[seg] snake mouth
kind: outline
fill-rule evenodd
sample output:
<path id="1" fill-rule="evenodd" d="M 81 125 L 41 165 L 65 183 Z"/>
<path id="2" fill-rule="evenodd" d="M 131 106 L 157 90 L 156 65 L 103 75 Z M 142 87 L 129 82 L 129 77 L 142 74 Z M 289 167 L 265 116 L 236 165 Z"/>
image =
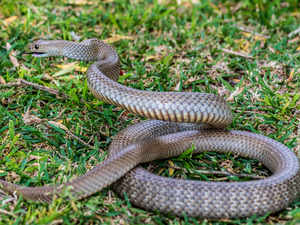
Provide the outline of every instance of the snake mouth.
<path id="1" fill-rule="evenodd" d="M 26 52 L 23 54 L 29 54 L 35 57 L 43 57 L 48 56 L 48 54 L 44 52 Z"/>

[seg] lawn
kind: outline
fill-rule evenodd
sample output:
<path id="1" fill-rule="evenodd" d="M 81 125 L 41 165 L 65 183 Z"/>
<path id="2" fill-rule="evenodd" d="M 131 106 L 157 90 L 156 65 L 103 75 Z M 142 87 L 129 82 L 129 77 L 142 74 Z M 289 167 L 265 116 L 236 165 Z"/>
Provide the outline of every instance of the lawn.
<path id="1" fill-rule="evenodd" d="M 212 93 L 223 96 L 232 108 L 234 119 L 229 129 L 244 130 L 265 135 L 283 143 L 298 154 L 300 150 L 300 22 L 300 5 L 297 0 L 284 1 L 274 0 L 215 1 L 173 0 L 140 1 L 112 0 L 95 1 L 91 0 L 35 0 L 21 1 L 1 0 L 0 5 L 1 42 L 0 57 L 0 172 L 1 179 L 29 186 L 38 186 L 55 183 L 59 184 L 81 175 L 106 158 L 111 138 L 122 129 L 145 119 L 99 100 L 94 97 L 87 87 L 85 72 L 90 64 L 62 58 L 37 58 L 24 54 L 26 45 L 36 39 L 84 40 L 90 38 L 102 39 L 115 47 L 121 59 L 122 75 L 118 82 L 137 89 L 157 91 L 187 91 Z M 4 199 L 0 206 L 0 224 L 193 224 L 300 224 L 300 199 L 281 212 L 260 217 L 255 216 L 243 219 L 223 219 L 219 221 L 176 216 L 144 211 L 131 205 L 129 201 L 118 196 L 109 187 L 81 201 L 57 199 L 50 204 L 25 201 L 21 197 L 0 195 Z M 192 158 L 187 154 L 177 158 L 145 164 L 159 175 L 204 180 L 237 181 L 256 176 L 265 176 L 269 173 L 259 162 L 227 154 L 205 153 Z M 210 175 L 204 171 L 216 171 Z"/>

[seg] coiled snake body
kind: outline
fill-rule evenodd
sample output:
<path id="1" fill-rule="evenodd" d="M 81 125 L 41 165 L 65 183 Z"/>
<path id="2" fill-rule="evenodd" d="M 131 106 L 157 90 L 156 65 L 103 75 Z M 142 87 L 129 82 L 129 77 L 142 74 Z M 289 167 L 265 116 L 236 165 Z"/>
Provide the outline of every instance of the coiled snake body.
<path id="1" fill-rule="evenodd" d="M 16 192 L 27 199 L 43 201 L 51 201 L 54 194 L 60 194 L 67 186 L 76 198 L 80 199 L 90 195 L 113 183 L 114 189 L 120 194 L 126 193 L 131 202 L 140 207 L 151 210 L 157 210 L 182 216 L 184 215 L 209 218 L 244 217 L 255 214 L 259 215 L 283 209 L 296 199 L 300 191 L 300 181 L 299 162 L 295 154 L 282 144 L 261 135 L 243 131 L 227 131 L 219 128 L 225 128 L 232 120 L 231 111 L 223 98 L 208 93 L 158 92 L 143 91 L 126 87 L 116 82 L 119 75 L 119 62 L 118 55 L 112 47 L 97 39 L 91 39 L 78 43 L 60 40 L 56 41 L 36 41 L 28 46 L 33 55 L 38 57 L 53 56 L 64 56 L 80 60 L 96 61 L 89 67 L 87 74 L 89 87 L 95 96 L 107 102 L 121 107 L 133 113 L 153 119 L 139 123 L 120 132 L 113 140 L 108 159 L 80 177 L 76 178 L 65 184 L 55 186 L 31 187 L 24 187 L 1 180 L 2 189 L 10 193 Z M 191 146 L 195 147 L 195 153 L 203 151 L 232 152 L 242 156 L 258 159 L 274 173 L 266 179 L 245 182 L 205 182 L 175 179 L 156 176 L 137 166 L 140 163 L 179 155 Z M 219 129 L 206 129 L 212 126 Z"/>

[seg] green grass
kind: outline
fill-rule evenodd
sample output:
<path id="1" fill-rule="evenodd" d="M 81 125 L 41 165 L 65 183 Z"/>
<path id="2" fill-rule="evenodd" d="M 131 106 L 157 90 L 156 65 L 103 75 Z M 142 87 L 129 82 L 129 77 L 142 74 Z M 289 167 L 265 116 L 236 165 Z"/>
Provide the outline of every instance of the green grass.
<path id="1" fill-rule="evenodd" d="M 124 74 L 119 81 L 136 89 L 163 91 L 183 91 L 206 92 L 222 95 L 227 99 L 234 93 L 229 102 L 234 114 L 234 119 L 230 129 L 246 130 L 268 136 L 286 145 L 294 151 L 299 153 L 300 72 L 299 68 L 300 58 L 299 50 L 300 42 L 300 34 L 288 38 L 288 34 L 299 27 L 300 14 L 298 1 L 292 0 L 283 2 L 262 0 L 226 1 L 203 1 L 193 4 L 188 1 L 124 1 L 73 1 L 78 3 L 71 4 L 61 0 L 53 1 L 41 0 L 18 1 L 2 0 L 0 4 L 0 22 L 1 26 L 0 39 L 0 83 L 14 82 L 19 78 L 58 90 L 67 95 L 67 99 L 59 98 L 52 94 L 29 87 L 0 88 L 0 175 L 3 179 L 24 185 L 33 186 L 64 182 L 75 176 L 81 175 L 98 163 L 104 160 L 112 136 L 122 129 L 143 119 L 96 99 L 86 87 L 85 73 L 78 70 L 56 74 L 62 71 L 55 65 L 64 65 L 72 61 L 60 58 L 38 59 L 21 54 L 27 44 L 35 39 L 60 39 L 73 40 L 71 33 L 74 32 L 83 39 L 93 38 L 106 39 L 118 35 L 131 37 L 131 39 L 122 38 L 112 44 L 119 53 Z M 132 206 L 128 200 L 120 198 L 108 188 L 82 201 L 63 201 L 59 198 L 50 205 L 26 201 L 19 198 L 0 205 L 0 224 L 186 224 L 295 224 L 300 222 L 300 199 L 281 212 L 261 217 L 214 221 L 186 217 L 182 218 L 163 215 L 158 212 L 148 212 Z M 264 170 L 259 163 L 252 160 L 233 157 L 229 154 L 220 155 L 215 153 L 208 153 L 191 158 L 188 153 L 185 157 L 155 162 L 155 170 L 162 175 L 207 180 L 219 179 L 219 176 L 199 175 L 189 171 L 200 169 L 220 170 L 231 167 L 234 171 L 251 174 L 262 174 Z M 245 52 L 254 58 L 250 59 L 225 53 L 219 48 L 224 48 L 239 52 Z M 88 146 L 70 136 L 64 128 L 49 123 L 50 120 L 63 125 L 75 135 L 93 147 Z M 270 37 L 264 39 L 257 35 L 240 31 L 240 25 Z M 26 111 L 42 120 L 29 123 L 24 122 Z M 10 55 L 13 50 L 20 65 L 14 68 Z M 240 180 L 235 177 L 224 177 L 228 180 Z M 79 66 L 86 67 L 90 64 L 81 62 Z M 8 42 L 11 48 L 4 48 Z M 78 4 L 84 2 L 90 4 Z"/>

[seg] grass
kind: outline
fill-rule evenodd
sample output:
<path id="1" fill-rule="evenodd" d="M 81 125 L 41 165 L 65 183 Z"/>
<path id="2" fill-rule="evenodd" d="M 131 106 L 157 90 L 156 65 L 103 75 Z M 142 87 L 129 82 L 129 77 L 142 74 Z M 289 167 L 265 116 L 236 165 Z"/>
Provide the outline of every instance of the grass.
<path id="1" fill-rule="evenodd" d="M 122 129 L 143 119 L 96 99 L 87 88 L 84 71 L 89 64 L 81 62 L 77 65 L 70 64 L 71 60 L 59 58 L 39 59 L 21 54 L 27 44 L 35 39 L 59 39 L 74 40 L 72 31 L 83 40 L 94 37 L 110 41 L 119 53 L 124 74 L 120 79 L 120 83 L 139 89 L 161 91 L 187 91 L 215 93 L 227 99 L 234 113 L 234 119 L 230 129 L 246 130 L 268 136 L 284 144 L 297 153 L 299 152 L 300 70 L 300 35 L 289 36 L 299 25 L 300 14 L 298 1 L 265 1 L 261 0 L 227 1 L 145 1 L 107 0 L 100 3 L 91 0 L 57 1 L 41 0 L 18 1 L 2 0 L 0 4 L 1 33 L 0 68 L 0 144 L 0 175 L 3 179 L 29 186 L 60 183 L 82 174 L 104 159 L 112 136 Z M 158 212 L 148 212 L 132 206 L 128 200 L 119 198 L 108 188 L 82 201 L 64 201 L 57 199 L 51 205 L 26 201 L 19 198 L 0 204 L 0 224 L 184 224 L 296 224 L 300 222 L 300 199 L 281 212 L 261 217 L 228 220 L 210 221 L 203 219 L 162 215 Z M 234 157 L 229 154 L 208 153 L 191 158 L 188 154 L 181 157 L 155 163 L 154 170 L 162 175 L 207 180 L 242 180 L 237 177 L 224 177 L 194 174 L 196 169 L 230 170 L 250 174 L 265 174 L 260 164 L 252 160 Z M 2 87 L 21 78 L 57 90 L 69 97 L 64 98 L 29 87 Z M 245 53 L 246 57 L 229 54 L 222 49 Z M 239 27 L 245 27 L 255 32 L 245 32 Z M 75 139 L 71 133 L 80 139 Z"/>

